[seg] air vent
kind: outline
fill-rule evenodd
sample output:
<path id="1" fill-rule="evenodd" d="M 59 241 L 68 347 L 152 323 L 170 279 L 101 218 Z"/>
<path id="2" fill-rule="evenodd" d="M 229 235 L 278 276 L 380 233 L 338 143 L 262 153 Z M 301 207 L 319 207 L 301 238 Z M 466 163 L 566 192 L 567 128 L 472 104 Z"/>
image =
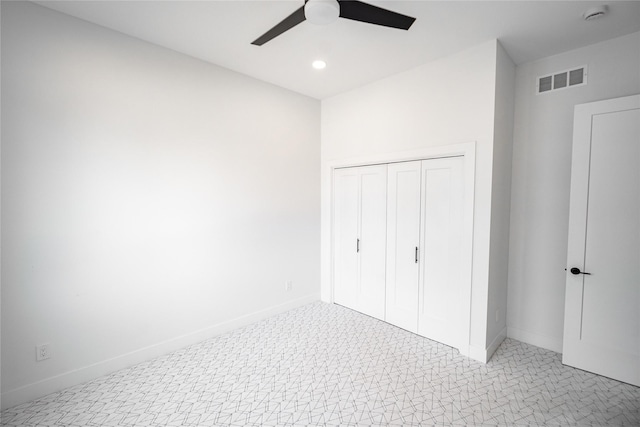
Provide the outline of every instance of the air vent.
<path id="1" fill-rule="evenodd" d="M 549 75 L 539 77 L 537 80 L 537 92 L 538 94 L 556 91 L 576 86 L 585 85 L 587 82 L 587 66 L 582 66 L 582 67 L 564 71 L 557 72 Z"/>

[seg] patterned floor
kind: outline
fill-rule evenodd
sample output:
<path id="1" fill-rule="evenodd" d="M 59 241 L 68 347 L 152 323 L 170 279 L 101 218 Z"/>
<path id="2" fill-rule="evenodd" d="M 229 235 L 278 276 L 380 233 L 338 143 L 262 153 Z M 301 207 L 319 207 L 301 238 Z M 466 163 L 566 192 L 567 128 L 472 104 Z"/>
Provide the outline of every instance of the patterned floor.
<path id="1" fill-rule="evenodd" d="M 317 302 L 162 357 L 4 411 L 1 418 L 5 426 L 260 426 L 310 425 L 331 426 L 380 425 L 398 426 L 457 425 L 574 425 L 585 426 L 640 425 L 640 388 L 563 366 L 559 354 L 509 339 L 504 342 L 488 364 L 477 363 L 459 355 L 456 350 L 338 306 Z"/>

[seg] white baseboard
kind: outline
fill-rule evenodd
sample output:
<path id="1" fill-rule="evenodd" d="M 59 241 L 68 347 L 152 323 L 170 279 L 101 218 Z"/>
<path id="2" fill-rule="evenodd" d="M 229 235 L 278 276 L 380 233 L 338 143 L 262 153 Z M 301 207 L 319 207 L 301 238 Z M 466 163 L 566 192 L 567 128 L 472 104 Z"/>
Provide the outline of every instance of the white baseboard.
<path id="1" fill-rule="evenodd" d="M 469 346 L 469 352 L 468 357 L 486 364 L 507 336 L 507 328 L 505 327 L 499 333 L 486 349 L 485 348 L 474 346 Z"/>
<path id="2" fill-rule="evenodd" d="M 487 361 L 489 361 L 495 352 L 504 340 L 505 338 L 506 340 L 508 330 L 506 326 L 505 326 L 487 348 Z"/>
<path id="3" fill-rule="evenodd" d="M 520 341 L 539 347 L 550 350 L 555 352 L 562 353 L 562 338 L 552 337 L 535 333 L 534 333 L 513 327 L 508 327 L 507 336 L 516 340 Z"/>
<path id="4" fill-rule="evenodd" d="M 169 353 L 255 322 L 310 303 L 320 300 L 320 294 L 313 294 L 290 301 L 229 320 L 183 335 L 109 359 L 14 389 L 2 393 L 1 398 L 2 410 L 9 408 L 47 395 L 60 390 L 92 380 L 116 371 Z"/>

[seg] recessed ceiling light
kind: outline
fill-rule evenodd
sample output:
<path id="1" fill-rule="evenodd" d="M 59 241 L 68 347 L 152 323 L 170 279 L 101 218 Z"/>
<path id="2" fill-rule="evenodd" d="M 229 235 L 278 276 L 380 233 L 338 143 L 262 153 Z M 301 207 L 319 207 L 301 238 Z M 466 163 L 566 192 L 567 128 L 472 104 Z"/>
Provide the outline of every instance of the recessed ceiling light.
<path id="1" fill-rule="evenodd" d="M 326 68 L 327 65 L 325 61 L 321 60 L 314 60 L 312 64 L 313 68 L 319 70 Z"/>

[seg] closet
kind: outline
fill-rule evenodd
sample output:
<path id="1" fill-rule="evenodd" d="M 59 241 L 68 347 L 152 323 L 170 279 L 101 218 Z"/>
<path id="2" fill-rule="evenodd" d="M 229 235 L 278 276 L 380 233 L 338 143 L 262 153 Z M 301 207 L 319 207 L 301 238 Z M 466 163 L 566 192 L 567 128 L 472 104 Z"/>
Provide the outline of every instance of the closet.
<path id="1" fill-rule="evenodd" d="M 460 319 L 462 271 L 463 177 L 463 157 L 454 157 L 335 169 L 334 176 L 334 302 L 385 321 L 407 330 L 454 347 L 459 347 L 460 330 L 464 327 Z"/>

